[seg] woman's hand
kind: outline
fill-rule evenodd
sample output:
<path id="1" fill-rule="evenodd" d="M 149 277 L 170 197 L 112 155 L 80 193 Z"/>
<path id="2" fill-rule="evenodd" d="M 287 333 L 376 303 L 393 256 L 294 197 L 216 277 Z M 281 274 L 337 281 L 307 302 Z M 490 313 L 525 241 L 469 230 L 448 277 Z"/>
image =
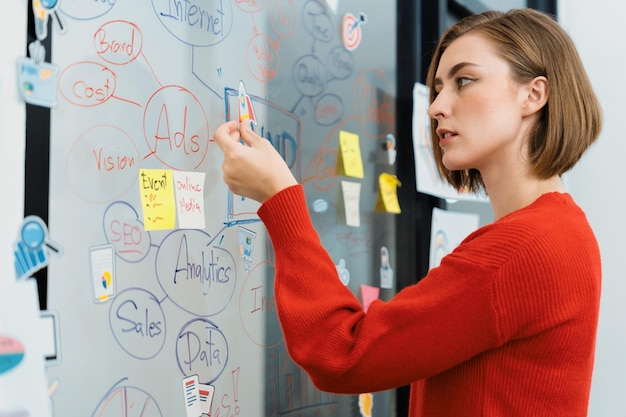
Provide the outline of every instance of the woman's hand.
<path id="1" fill-rule="evenodd" d="M 298 183 L 288 166 L 269 141 L 259 136 L 251 130 L 249 120 L 244 120 L 239 128 L 237 121 L 227 122 L 218 127 L 214 134 L 214 139 L 224 154 L 224 159 L 222 167 L 224 181 L 233 193 L 252 199 L 262 203 L 278 192 Z M 245 144 L 240 143 L 241 138 Z"/>

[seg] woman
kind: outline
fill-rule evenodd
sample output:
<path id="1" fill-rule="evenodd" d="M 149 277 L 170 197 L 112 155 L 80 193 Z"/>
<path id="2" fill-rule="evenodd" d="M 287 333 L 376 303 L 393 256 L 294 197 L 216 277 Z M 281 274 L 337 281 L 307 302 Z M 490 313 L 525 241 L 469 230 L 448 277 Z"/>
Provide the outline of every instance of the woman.
<path id="1" fill-rule="evenodd" d="M 584 213 L 564 190 L 560 176 L 572 167 L 600 133 L 601 110 L 571 39 L 550 17 L 529 9 L 506 12 L 488 12 L 463 19 L 444 34 L 434 54 L 427 81 L 431 91 L 430 113 L 434 154 L 442 177 L 455 187 L 489 194 L 495 221 L 473 232 L 420 282 L 399 292 L 390 302 L 373 301 L 366 314 L 350 291 L 337 279 L 335 265 L 324 250 L 310 220 L 303 191 L 269 142 L 255 135 L 247 125 L 228 122 L 215 131 L 214 139 L 224 151 L 223 178 L 232 191 L 263 203 L 259 212 L 275 247 L 276 277 L 275 292 L 279 315 L 289 353 L 321 390 L 343 393 L 371 392 L 411 384 L 410 416 L 534 416 L 586 416 L 592 373 L 601 284 L 601 263 L 597 242 Z M 239 144 L 240 136 L 248 146 Z"/>

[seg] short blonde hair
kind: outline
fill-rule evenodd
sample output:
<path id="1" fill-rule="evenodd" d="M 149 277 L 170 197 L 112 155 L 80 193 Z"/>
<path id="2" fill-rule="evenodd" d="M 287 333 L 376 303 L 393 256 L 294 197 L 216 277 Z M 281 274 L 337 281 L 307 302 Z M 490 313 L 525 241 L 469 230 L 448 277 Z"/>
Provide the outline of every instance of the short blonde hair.
<path id="1" fill-rule="evenodd" d="M 548 83 L 548 100 L 535 127 L 530 133 L 528 139 L 529 156 L 534 174 L 541 178 L 549 178 L 555 175 L 561 175 L 571 169 L 600 134 L 602 123 L 601 108 L 574 44 L 568 34 L 551 16 L 532 9 L 516 9 L 506 12 L 490 11 L 466 17 L 448 29 L 440 39 L 431 61 L 427 77 L 427 84 L 430 89 L 430 103 L 435 99 L 434 79 L 442 54 L 454 40 L 471 31 L 479 33 L 494 43 L 501 57 L 510 64 L 514 78 L 521 83 L 528 82 L 538 76 L 546 76 Z M 431 119 L 431 138 L 433 151 L 440 175 L 455 188 L 475 192 L 485 189 L 480 173 L 475 169 L 460 171 L 450 171 L 442 165 L 442 151 L 438 145 L 438 138 L 436 133 L 437 121 Z"/>

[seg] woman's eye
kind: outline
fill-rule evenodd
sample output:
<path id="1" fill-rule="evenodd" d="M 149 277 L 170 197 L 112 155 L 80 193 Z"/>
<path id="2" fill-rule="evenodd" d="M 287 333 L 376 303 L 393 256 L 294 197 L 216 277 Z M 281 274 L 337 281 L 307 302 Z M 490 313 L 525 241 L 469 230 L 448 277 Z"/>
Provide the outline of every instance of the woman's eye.
<path id="1" fill-rule="evenodd" d="M 474 79 L 466 77 L 458 77 L 456 80 L 458 87 L 460 88 L 465 86 L 473 81 L 474 81 Z"/>

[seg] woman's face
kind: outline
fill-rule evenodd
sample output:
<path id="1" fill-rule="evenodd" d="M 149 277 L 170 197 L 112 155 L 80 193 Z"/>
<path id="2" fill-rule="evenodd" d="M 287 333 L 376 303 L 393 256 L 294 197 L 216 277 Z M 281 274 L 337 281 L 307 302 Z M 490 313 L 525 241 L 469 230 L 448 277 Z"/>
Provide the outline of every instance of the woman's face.
<path id="1" fill-rule="evenodd" d="M 443 163 L 446 168 L 453 171 L 474 168 L 479 170 L 484 177 L 487 170 L 497 173 L 506 167 L 514 159 L 519 162 L 521 146 L 525 127 L 523 120 L 523 104 L 527 93 L 523 85 L 513 80 L 509 64 L 498 55 L 492 42 L 481 34 L 470 32 L 454 40 L 443 53 L 435 75 L 434 88 L 436 96 L 428 111 L 430 117 L 436 120 L 439 145 L 443 151 Z"/>

